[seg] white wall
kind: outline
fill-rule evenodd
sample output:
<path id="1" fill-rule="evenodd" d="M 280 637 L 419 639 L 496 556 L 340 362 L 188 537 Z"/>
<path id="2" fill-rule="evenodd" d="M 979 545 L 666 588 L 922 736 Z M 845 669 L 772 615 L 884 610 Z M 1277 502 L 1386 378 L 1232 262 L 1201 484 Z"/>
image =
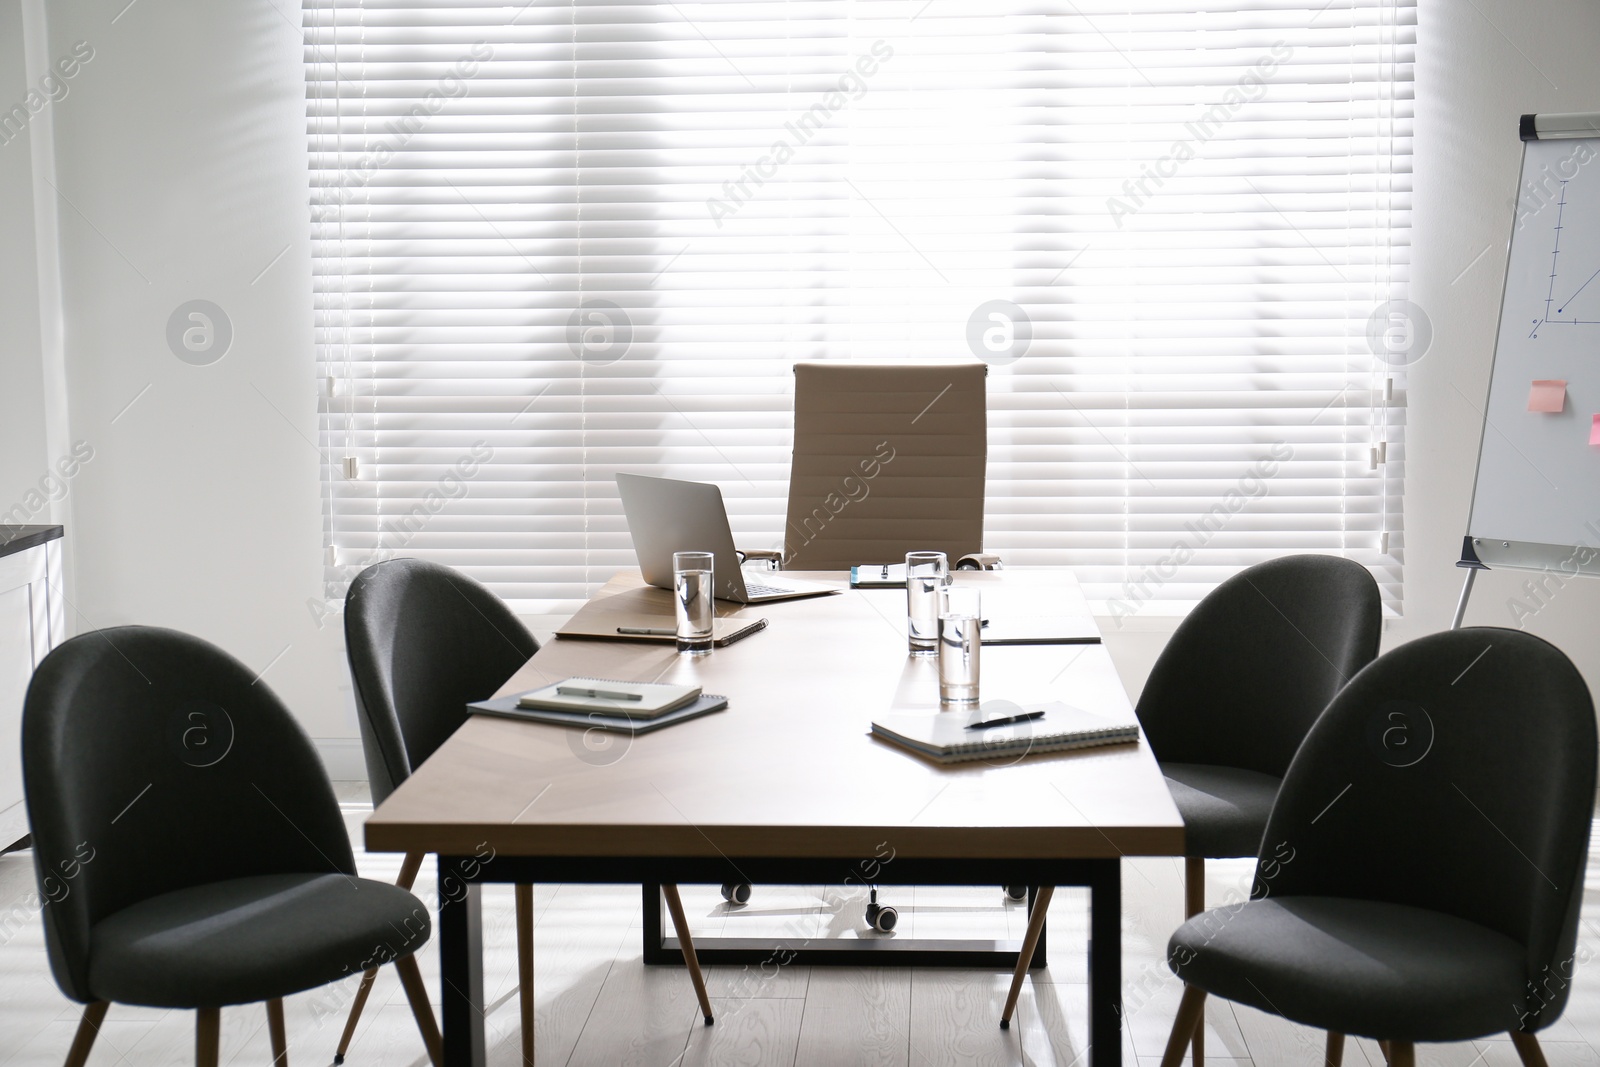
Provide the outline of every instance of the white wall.
<path id="1" fill-rule="evenodd" d="M 305 602 L 321 595 L 321 527 L 310 291 L 305 95 L 297 4 L 107 1 L 49 6 L 48 52 L 52 58 L 70 55 L 82 40 L 94 51 L 52 113 L 61 196 L 60 231 L 72 432 L 96 450 L 72 491 L 79 629 L 135 622 L 178 627 L 212 640 L 264 675 L 315 736 L 355 736 L 336 621 L 320 632 Z M 233 324 L 232 348 L 212 366 L 193 366 L 174 356 L 165 337 L 169 314 L 193 298 L 219 304 Z"/>
<path id="2" fill-rule="evenodd" d="M 32 491 L 36 491 L 48 463 L 42 402 L 43 390 L 34 223 L 31 138 L 0 131 L 0 155 L 0 443 L 0 521 Z M 0 119 L 16 104 L 25 105 L 28 82 L 25 64 L 20 0 L 0 0 Z"/>
<path id="3" fill-rule="evenodd" d="M 99 1 L 50 5 L 49 52 L 64 56 L 82 39 L 96 50 L 64 100 L 52 106 L 59 184 L 72 205 L 59 211 L 73 432 L 97 449 L 73 490 L 79 627 L 138 621 L 178 626 L 211 638 L 259 669 L 318 737 L 354 737 L 336 621 L 319 631 L 305 601 L 320 594 L 321 536 L 312 363 L 304 103 L 298 8 L 259 0 L 229 3 Z M 1480 422 L 1474 410 L 1486 390 L 1519 155 L 1515 118 L 1524 111 L 1600 110 L 1600 9 L 1582 0 L 1421 0 L 1412 298 L 1430 314 L 1436 334 L 1431 352 L 1412 372 L 1408 417 L 1406 617 L 1387 634 L 1387 647 L 1447 626 L 1461 578 L 1454 565 L 1467 515 Z M 0 312 L 24 328 L 0 333 L 0 501 L 10 501 L 46 460 L 28 398 L 37 385 L 24 311 L 29 257 L 14 241 L 27 172 L 0 149 Z M 1526 627 L 1565 648 L 1600 690 L 1600 581 L 1562 589 Z M 169 352 L 163 330 L 173 308 L 195 297 L 215 301 L 231 318 L 236 335 L 228 355 L 210 367 L 188 366 Z M 1129 684 L 1141 684 L 1167 627 L 1155 620 L 1109 641 Z M 1480 580 L 1469 622 L 1510 625 L 1508 602 L 1526 576 L 1490 573 Z M 8 13 L 16 0 L 0 0 L 0 102 L 20 93 Z"/>

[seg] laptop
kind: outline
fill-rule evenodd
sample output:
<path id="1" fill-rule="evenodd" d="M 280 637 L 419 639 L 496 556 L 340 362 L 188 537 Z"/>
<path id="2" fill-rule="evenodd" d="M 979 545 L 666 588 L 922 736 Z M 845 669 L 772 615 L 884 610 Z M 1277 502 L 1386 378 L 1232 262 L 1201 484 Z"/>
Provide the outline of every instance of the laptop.
<path id="1" fill-rule="evenodd" d="M 673 589 L 673 554 L 678 551 L 712 551 L 718 598 L 741 603 L 756 603 L 837 593 L 843 590 L 777 577 L 748 583 L 739 563 L 720 488 L 711 484 L 619 473 L 615 479 L 643 577 L 648 584 L 663 589 Z"/>

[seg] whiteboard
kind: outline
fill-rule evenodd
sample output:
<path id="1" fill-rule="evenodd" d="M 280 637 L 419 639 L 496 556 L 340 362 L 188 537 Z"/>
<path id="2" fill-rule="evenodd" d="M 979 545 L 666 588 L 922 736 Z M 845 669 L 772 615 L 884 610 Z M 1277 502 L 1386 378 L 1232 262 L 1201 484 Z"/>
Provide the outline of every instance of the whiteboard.
<path id="1" fill-rule="evenodd" d="M 1481 413 L 1485 422 L 1463 559 L 1475 558 L 1490 567 L 1565 568 L 1600 574 L 1600 553 L 1576 550 L 1600 545 L 1600 445 L 1590 444 L 1592 420 L 1600 411 L 1600 115 L 1523 116 L 1524 147 L 1516 217 L 1509 248 L 1489 396 Z M 1528 410 L 1534 380 L 1566 380 L 1564 408 L 1556 414 Z"/>

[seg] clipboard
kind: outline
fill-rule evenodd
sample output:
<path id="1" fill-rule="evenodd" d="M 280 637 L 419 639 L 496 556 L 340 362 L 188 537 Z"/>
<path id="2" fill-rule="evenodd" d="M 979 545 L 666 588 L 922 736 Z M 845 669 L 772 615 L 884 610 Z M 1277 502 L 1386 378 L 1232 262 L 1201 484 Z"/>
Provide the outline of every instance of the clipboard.
<path id="1" fill-rule="evenodd" d="M 675 644 L 675 619 L 671 591 L 645 586 L 590 600 L 555 633 L 558 638 L 631 641 L 664 644 Z M 713 646 L 720 649 L 766 628 L 768 619 L 730 615 L 713 619 Z M 652 633 L 633 632 L 624 634 L 618 630 L 643 631 L 659 631 Z"/>

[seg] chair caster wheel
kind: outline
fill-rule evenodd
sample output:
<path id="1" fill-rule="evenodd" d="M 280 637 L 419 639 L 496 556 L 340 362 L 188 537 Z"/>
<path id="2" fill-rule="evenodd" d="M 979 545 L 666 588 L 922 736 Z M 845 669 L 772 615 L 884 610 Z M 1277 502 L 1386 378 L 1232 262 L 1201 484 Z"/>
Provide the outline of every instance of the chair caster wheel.
<path id="1" fill-rule="evenodd" d="M 895 908 L 874 902 L 868 904 L 866 910 L 866 920 L 873 929 L 887 933 L 894 929 L 898 920 L 898 913 Z"/>
<path id="2" fill-rule="evenodd" d="M 747 904 L 751 897 L 751 886 L 746 883 L 738 883 L 728 882 L 721 885 L 721 894 L 724 900 L 731 904 L 741 906 Z"/>
<path id="3" fill-rule="evenodd" d="M 1019 902 L 1027 899 L 1027 891 L 1028 887 L 1023 885 L 1007 885 L 1005 888 L 1005 894 L 1007 899 L 1014 902 Z"/>

